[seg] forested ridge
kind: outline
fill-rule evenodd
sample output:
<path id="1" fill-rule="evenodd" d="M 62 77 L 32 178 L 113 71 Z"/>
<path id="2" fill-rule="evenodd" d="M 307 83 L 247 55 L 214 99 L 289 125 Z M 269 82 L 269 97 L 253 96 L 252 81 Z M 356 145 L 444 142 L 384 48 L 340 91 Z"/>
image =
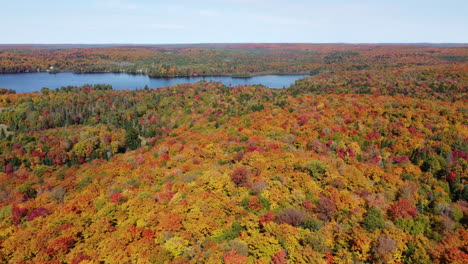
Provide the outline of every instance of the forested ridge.
<path id="1" fill-rule="evenodd" d="M 464 46 L 448 48 L 436 47 L 379 45 L 375 44 L 362 45 L 340 44 L 220 44 L 205 45 L 196 45 L 138 46 L 132 46 L 73 48 L 44 48 L 27 46 L 14 48 L 15 46 L 0 46 L 0 73 L 51 72 L 71 72 L 82 73 L 105 72 L 122 72 L 147 75 L 151 77 L 226 75 L 237 77 L 247 77 L 256 75 L 275 74 L 314 74 L 322 72 L 351 71 L 355 70 L 396 68 L 410 66 L 453 64 L 467 63 L 468 59 L 468 47 Z"/>
<path id="2" fill-rule="evenodd" d="M 204 82 L 153 89 L 115 91 L 108 85 L 89 85 L 21 94 L 5 92 L 0 98 L 0 154 L 0 260 L 6 263 L 362 263 L 465 263 L 468 256 L 468 142 L 467 65 L 460 48 L 427 48 L 439 53 L 429 60 L 421 47 L 359 47 L 321 46 L 322 52 L 344 49 L 328 59 L 330 63 L 316 62 L 321 70 L 286 89 L 278 90 L 259 85 L 227 87 L 220 83 Z M 405 51 L 415 49 L 422 54 L 404 57 Z M 374 60 L 377 56 L 393 58 L 382 64 Z M 353 53 L 374 52 L 371 58 Z M 274 46 L 273 52 L 293 52 Z M 400 54 L 402 66 L 392 64 Z M 356 68 L 354 63 L 368 64 L 368 68 Z M 295 52 L 302 53 L 302 46 L 295 46 Z"/>

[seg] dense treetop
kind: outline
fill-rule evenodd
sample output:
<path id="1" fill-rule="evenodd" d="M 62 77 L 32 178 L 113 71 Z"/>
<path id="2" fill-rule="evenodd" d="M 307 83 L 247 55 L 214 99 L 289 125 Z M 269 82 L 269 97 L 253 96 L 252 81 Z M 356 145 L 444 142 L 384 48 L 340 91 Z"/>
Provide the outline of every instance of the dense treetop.
<path id="1" fill-rule="evenodd" d="M 0 169 L 0 260 L 9 263 L 390 263 L 464 263 L 468 255 L 468 139 L 467 66 L 465 62 L 439 63 L 442 55 L 433 56 L 433 63 L 414 54 L 401 62 L 406 65 L 383 68 L 369 57 L 356 56 L 371 66 L 366 69 L 346 68 L 349 62 L 336 62 L 341 70 L 320 73 L 299 81 L 288 89 L 276 90 L 261 86 L 241 86 L 229 88 L 219 83 L 203 82 L 173 86 L 155 90 L 117 91 L 106 85 L 44 89 L 39 93 L 21 94 L 7 93 L 0 95 Z M 390 57 L 421 48 L 357 46 L 339 51 L 349 53 L 356 52 Z M 457 49 L 432 48 L 437 52 L 460 56 Z M 264 48 L 269 52 L 291 52 L 287 47 Z M 318 46 L 320 54 L 340 47 Z"/>

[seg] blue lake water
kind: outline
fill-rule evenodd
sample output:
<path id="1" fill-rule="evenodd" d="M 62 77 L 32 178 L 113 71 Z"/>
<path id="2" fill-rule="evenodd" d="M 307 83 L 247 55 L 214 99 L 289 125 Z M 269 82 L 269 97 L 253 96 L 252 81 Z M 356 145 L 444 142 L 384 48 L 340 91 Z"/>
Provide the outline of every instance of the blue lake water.
<path id="1" fill-rule="evenodd" d="M 126 90 L 139 89 L 143 89 L 147 84 L 149 88 L 159 88 L 184 83 L 194 83 L 202 80 L 209 81 L 221 82 L 227 86 L 248 85 L 261 84 L 271 88 L 287 88 L 297 80 L 309 76 L 307 75 L 286 75 L 282 76 L 276 75 L 258 76 L 247 78 L 236 78 L 224 76 L 186 77 L 162 78 L 150 78 L 144 75 L 135 75 L 123 73 L 98 73 L 86 74 L 64 73 L 51 74 L 47 73 L 24 73 L 20 74 L 0 74 L 0 88 L 12 89 L 19 93 L 39 91 L 44 87 L 53 89 L 68 85 L 77 86 L 81 86 L 85 84 L 111 84 L 115 90 L 128 89 Z"/>

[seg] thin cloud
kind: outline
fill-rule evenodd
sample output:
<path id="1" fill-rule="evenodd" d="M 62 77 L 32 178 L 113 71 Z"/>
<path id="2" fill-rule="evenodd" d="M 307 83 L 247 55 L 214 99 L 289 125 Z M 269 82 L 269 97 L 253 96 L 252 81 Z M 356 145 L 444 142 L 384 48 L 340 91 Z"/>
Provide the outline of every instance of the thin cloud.
<path id="1" fill-rule="evenodd" d="M 198 13 L 202 16 L 209 17 L 213 17 L 218 16 L 221 14 L 218 11 L 210 9 L 203 9 L 205 10 L 200 10 Z"/>
<path id="2" fill-rule="evenodd" d="M 151 24 L 150 27 L 154 29 L 158 29 L 173 30 L 185 30 L 189 29 L 187 26 L 178 24 L 160 23 L 156 24 Z"/>
<path id="3" fill-rule="evenodd" d="M 166 8 L 168 12 L 178 12 L 184 9 L 184 6 L 182 5 L 174 5 L 170 4 L 172 5 L 167 5 Z"/>
<path id="4" fill-rule="evenodd" d="M 241 4 L 248 3 L 260 3 L 273 2 L 273 0 L 220 0 L 216 2 L 222 2 L 237 3 Z"/>
<path id="5" fill-rule="evenodd" d="M 240 4 L 263 4 L 276 2 L 279 0 L 205 0 L 205 1 L 198 2 L 202 4 L 205 3 L 214 3 L 218 4 L 223 3 L 236 4 L 242 5 Z"/>
<path id="6" fill-rule="evenodd" d="M 309 25 L 310 21 L 306 19 L 302 19 L 287 17 L 281 17 L 262 15 L 252 15 L 253 19 L 259 22 L 277 25 L 292 26 Z"/>
<path id="7" fill-rule="evenodd" d="M 119 9 L 132 10 L 141 9 L 141 6 L 134 3 L 122 0 L 110 0 L 108 1 L 98 2 L 97 5 L 98 7 L 105 8 Z"/>

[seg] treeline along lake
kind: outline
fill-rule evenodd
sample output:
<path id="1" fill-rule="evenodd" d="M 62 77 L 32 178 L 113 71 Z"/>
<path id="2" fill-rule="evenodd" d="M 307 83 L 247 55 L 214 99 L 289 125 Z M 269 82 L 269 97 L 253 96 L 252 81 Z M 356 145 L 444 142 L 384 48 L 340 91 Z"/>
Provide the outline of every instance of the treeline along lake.
<path id="1" fill-rule="evenodd" d="M 0 74 L 0 88 L 12 89 L 19 93 L 32 92 L 39 91 L 45 87 L 52 89 L 59 88 L 63 86 L 81 86 L 87 84 L 108 84 L 112 85 L 113 89 L 120 90 L 125 89 L 129 90 L 136 89 L 142 89 L 146 86 L 150 88 L 159 88 L 184 83 L 193 83 L 201 81 L 208 81 L 221 82 L 227 86 L 250 85 L 260 84 L 272 88 L 283 88 L 288 87 L 297 80 L 309 76 L 307 75 L 275 75 L 257 76 L 246 78 L 239 78 L 227 76 L 208 76 L 186 77 L 160 78 L 151 78 L 145 75 L 135 75 L 123 73 L 93 73 L 87 74 L 65 73 L 58 73 L 54 74 L 46 73 L 23 73 L 19 74 Z"/>

